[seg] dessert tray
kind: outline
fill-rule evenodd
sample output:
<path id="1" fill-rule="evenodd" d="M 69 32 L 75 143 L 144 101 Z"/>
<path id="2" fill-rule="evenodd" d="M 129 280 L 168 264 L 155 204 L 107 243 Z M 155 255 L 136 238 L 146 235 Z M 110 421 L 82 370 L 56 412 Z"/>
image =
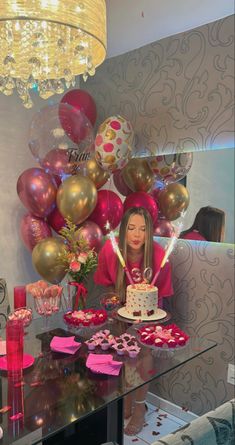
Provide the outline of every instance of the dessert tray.
<path id="1" fill-rule="evenodd" d="M 138 354 L 141 349 L 137 343 L 136 338 L 132 335 L 125 333 L 119 336 L 115 336 L 111 334 L 109 330 L 105 329 L 95 333 L 89 340 L 85 341 L 89 351 L 94 351 L 99 346 L 101 350 L 106 351 L 110 348 L 116 351 L 117 355 L 127 355 L 131 358 L 135 358 Z"/>
<path id="2" fill-rule="evenodd" d="M 92 309 L 83 309 L 85 310 L 71 311 L 70 311 L 63 315 L 64 321 L 69 327 L 79 328 L 77 329 L 88 327 L 90 328 L 100 326 L 106 322 L 107 318 L 107 313 L 106 311 L 102 309 L 98 310 Z"/>
<path id="3" fill-rule="evenodd" d="M 124 306 L 117 310 L 118 315 L 129 320 L 135 320 L 133 321 L 140 320 L 141 322 L 148 321 L 156 321 L 164 319 L 167 315 L 167 312 L 159 308 L 156 313 L 147 317 L 135 316 L 131 315 L 126 312 L 126 310 L 125 306 Z"/>
<path id="4" fill-rule="evenodd" d="M 156 324 L 154 325 L 150 324 L 139 328 L 136 331 L 137 338 L 140 343 L 151 348 L 159 350 L 165 350 L 171 351 L 186 346 L 189 340 L 189 336 L 176 325 L 175 324 L 171 324 L 163 326 Z"/>

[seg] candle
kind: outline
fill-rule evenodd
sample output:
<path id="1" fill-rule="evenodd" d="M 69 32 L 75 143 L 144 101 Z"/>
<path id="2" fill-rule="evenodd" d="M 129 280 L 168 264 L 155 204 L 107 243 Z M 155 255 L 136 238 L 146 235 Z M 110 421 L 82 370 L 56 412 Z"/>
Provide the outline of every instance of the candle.
<path id="1" fill-rule="evenodd" d="M 16 286 L 18 287 L 14 287 L 14 309 L 20 308 L 22 307 L 26 307 L 26 290 L 25 286 Z"/>
<path id="2" fill-rule="evenodd" d="M 170 243 L 168 245 L 163 258 L 161 262 L 160 267 L 155 274 L 152 280 L 151 285 L 154 285 L 158 277 L 161 270 L 164 266 L 167 260 L 174 247 L 175 241 L 176 243 L 177 237 L 175 236 L 174 235 L 171 239 Z"/>
<path id="3" fill-rule="evenodd" d="M 117 243 L 113 232 L 111 230 L 108 235 L 111 241 L 112 245 L 112 246 L 119 259 L 120 262 L 125 272 L 127 277 L 128 277 L 130 284 L 134 284 L 131 276 L 129 271 L 127 267 L 124 259 L 121 253 Z"/>

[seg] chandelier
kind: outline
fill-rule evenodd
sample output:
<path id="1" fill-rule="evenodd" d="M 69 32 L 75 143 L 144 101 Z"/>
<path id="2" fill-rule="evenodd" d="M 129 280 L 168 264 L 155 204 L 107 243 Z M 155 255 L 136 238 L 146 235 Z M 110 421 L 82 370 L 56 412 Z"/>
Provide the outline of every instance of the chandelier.
<path id="1" fill-rule="evenodd" d="M 104 61 L 106 54 L 106 7 L 105 0 L 0 0 L 0 91 L 6 95 L 11 95 L 16 90 L 26 108 L 31 108 L 33 104 L 30 95 L 30 89 L 37 90 L 40 97 L 47 99 L 55 93 L 60 94 L 67 88 L 75 86 L 75 76 L 82 74 L 84 79 L 95 74 L 95 69 Z"/>

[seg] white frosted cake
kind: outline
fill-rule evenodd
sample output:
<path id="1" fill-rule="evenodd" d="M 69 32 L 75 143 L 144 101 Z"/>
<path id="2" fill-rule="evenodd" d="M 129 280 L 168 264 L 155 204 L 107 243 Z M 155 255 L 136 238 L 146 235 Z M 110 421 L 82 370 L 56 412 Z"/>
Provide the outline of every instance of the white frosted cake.
<path id="1" fill-rule="evenodd" d="M 126 314 L 132 317 L 137 317 L 146 319 L 153 316 L 157 313 L 158 309 L 158 291 L 157 287 L 144 283 L 139 283 L 141 284 L 128 285 L 126 292 L 126 301 L 125 310 Z"/>

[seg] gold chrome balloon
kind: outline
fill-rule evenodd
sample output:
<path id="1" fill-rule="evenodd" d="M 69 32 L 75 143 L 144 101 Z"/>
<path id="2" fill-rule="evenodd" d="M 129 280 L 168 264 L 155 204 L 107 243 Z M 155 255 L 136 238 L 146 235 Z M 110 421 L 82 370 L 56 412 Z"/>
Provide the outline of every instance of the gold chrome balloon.
<path id="1" fill-rule="evenodd" d="M 95 159 L 95 158 L 88 160 L 85 165 L 85 176 L 89 177 L 94 183 L 97 189 L 101 187 L 106 183 L 110 176 L 109 172 L 102 169 Z"/>
<path id="2" fill-rule="evenodd" d="M 160 210 L 165 217 L 168 221 L 172 221 L 180 217 L 182 212 L 187 210 L 190 201 L 189 194 L 186 188 L 182 184 L 176 183 L 171 183 L 164 188 L 160 193 L 158 199 L 159 206 Z"/>
<path id="3" fill-rule="evenodd" d="M 97 190 L 94 184 L 91 179 L 85 176 L 79 175 L 75 175 L 66 179 L 60 186 L 57 193 L 57 206 L 59 210 L 63 217 L 68 219 L 75 224 L 79 224 L 86 220 L 95 208 L 97 201 Z"/>
<path id="4" fill-rule="evenodd" d="M 66 269 L 67 265 L 62 261 L 62 257 L 65 255 L 66 249 L 65 245 L 63 241 L 59 239 L 51 237 L 48 237 L 37 244 L 34 248 L 32 252 L 32 261 L 35 268 L 39 275 L 46 280 L 51 283 L 55 284 L 60 283 L 66 274 Z"/>
<path id="5" fill-rule="evenodd" d="M 154 181 L 154 174 L 149 165 L 147 160 L 138 158 L 132 158 L 127 164 L 122 171 L 123 178 L 127 186 L 134 192 L 141 191 L 148 192 L 152 186 Z"/>

